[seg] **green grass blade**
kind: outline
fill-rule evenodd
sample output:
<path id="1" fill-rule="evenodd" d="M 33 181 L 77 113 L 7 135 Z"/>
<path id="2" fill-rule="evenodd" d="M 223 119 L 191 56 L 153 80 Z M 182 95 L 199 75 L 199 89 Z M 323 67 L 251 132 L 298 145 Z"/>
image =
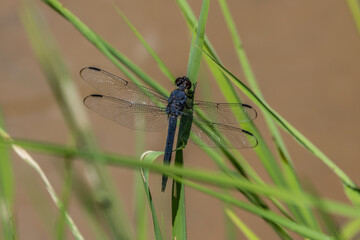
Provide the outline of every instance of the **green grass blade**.
<path id="1" fill-rule="evenodd" d="M 187 77 L 191 80 L 193 84 L 197 82 L 197 78 L 199 71 L 202 56 L 202 52 L 201 50 L 204 42 L 205 30 L 210 2 L 207 0 L 203 0 L 199 18 L 199 23 L 197 29 L 195 40 L 190 50 L 187 73 Z M 172 189 L 172 208 L 173 238 L 176 239 L 187 239 L 186 222 L 185 195 L 184 185 L 180 182 L 174 182 Z M 181 118 L 179 127 L 179 131 L 177 143 L 177 148 L 179 148 L 185 143 L 187 143 L 190 133 L 192 121 L 192 117 L 187 118 Z M 183 166 L 184 159 L 183 158 L 183 150 L 177 150 L 175 157 L 175 165 L 179 166 Z M 193 99 L 189 99 L 188 103 L 192 103 Z"/>
<path id="2" fill-rule="evenodd" d="M 284 180 L 282 176 L 281 171 L 269 149 L 265 144 L 261 136 L 256 129 L 252 129 L 257 131 L 255 134 L 258 138 L 260 143 L 264 145 L 255 148 L 260 150 L 257 153 L 268 171 L 275 183 L 281 184 Z M 215 66 L 209 59 L 205 58 L 210 70 L 214 76 L 218 83 L 218 85 L 224 95 L 228 101 L 233 102 L 240 102 L 240 100 L 236 93 L 234 89 L 229 83 L 229 79 L 218 69 Z M 187 2 L 185 0 L 181 1 L 178 1 L 178 4 L 187 21 L 189 28 L 192 29 L 196 22 L 194 15 L 190 7 Z M 205 35 L 205 49 L 210 52 L 211 56 L 218 60 L 216 53 L 207 37 Z"/>
<path id="3" fill-rule="evenodd" d="M 18 238 L 16 233 L 13 215 L 14 193 L 14 180 L 13 173 L 12 164 L 9 151 L 8 146 L 0 145 L 0 210 L 1 208 L 0 215 L 3 235 L 4 239 L 16 239 Z M 0 128 L 5 128 L 2 113 L 0 108 Z"/>
<path id="4" fill-rule="evenodd" d="M 360 233 L 360 217 L 359 219 L 355 219 L 348 222 L 342 227 L 341 231 L 341 235 L 343 239 L 354 239 L 354 237 Z"/>
<path id="5" fill-rule="evenodd" d="M 345 187 L 345 191 L 351 201 L 358 205 L 360 204 L 360 197 L 357 186 L 354 183 L 338 166 L 310 141 L 294 127 L 282 117 L 273 109 L 262 99 L 260 98 L 252 91 L 242 82 L 234 75 L 230 72 L 223 66 L 210 56 L 211 55 L 206 54 L 206 56 L 212 59 L 219 67 L 233 82 L 239 89 L 243 91 L 246 96 L 250 99 L 263 111 L 270 115 L 276 123 L 292 136 L 293 136 L 298 143 L 304 147 L 310 152 L 316 156 L 326 164 L 341 180 Z"/>
<path id="6" fill-rule="evenodd" d="M 276 162 L 269 148 L 265 144 L 256 148 L 258 154 L 264 165 L 268 171 L 274 182 L 279 184 L 283 184 L 284 180 L 281 171 Z M 214 67 L 215 65 L 210 60 L 206 58 L 205 60 L 209 66 L 210 71 L 212 72 L 214 76 L 217 81 L 220 88 L 227 100 L 231 102 L 241 102 L 235 91 L 233 87 L 229 84 L 229 80 L 218 68 Z M 190 7 L 186 1 L 178 1 L 178 4 L 182 11 L 191 30 L 196 23 L 196 20 L 192 11 Z M 210 52 L 213 57 L 218 60 L 216 53 L 207 37 L 205 35 L 205 49 Z M 254 129 L 258 138 L 260 143 L 264 143 L 263 139 L 256 129 Z"/>
<path id="7" fill-rule="evenodd" d="M 225 240 L 236 240 L 239 238 L 238 235 L 237 227 L 234 223 L 232 219 L 230 218 L 226 212 L 227 208 L 228 209 L 232 211 L 233 211 L 234 208 L 228 204 L 224 204 L 224 210 L 223 208 L 224 214 L 225 222 L 224 220 L 225 226 Z"/>
<path id="8" fill-rule="evenodd" d="M 196 29 L 196 35 L 194 43 L 193 43 L 191 48 L 190 53 L 188 64 L 188 68 L 187 75 L 192 82 L 192 83 L 196 83 L 199 71 L 202 55 L 202 48 L 204 44 L 205 34 L 205 29 L 209 8 L 209 0 L 203 0 L 200 14 L 198 24 L 195 29 Z"/>
<path id="9" fill-rule="evenodd" d="M 237 54 L 245 76 L 252 90 L 261 98 L 263 98 L 262 94 L 257 82 L 254 74 L 251 67 L 250 63 L 244 50 L 242 42 L 238 33 L 233 19 L 227 5 L 226 0 L 218 0 L 225 19 L 233 40 L 235 50 Z M 290 156 L 287 150 L 284 142 L 281 136 L 279 131 L 274 122 L 269 115 L 265 112 L 263 112 L 264 117 L 270 131 L 278 152 L 281 160 L 280 162 L 283 167 L 287 181 L 288 187 L 302 191 L 301 187 L 294 169 L 292 161 Z M 292 212 L 298 220 L 316 229 L 320 229 L 317 223 L 314 215 L 308 209 L 302 208 L 294 208 L 293 206 L 289 206 Z"/>
<path id="10" fill-rule="evenodd" d="M 324 211 L 346 217 L 355 218 L 360 218 L 360 212 L 358 208 L 337 202 L 324 199 L 318 199 L 314 202 L 314 197 L 304 193 L 294 192 L 282 188 L 278 188 L 274 186 L 258 184 L 247 181 L 242 178 L 229 177 L 228 175 L 195 169 L 183 168 L 176 166 L 171 167 L 156 163 L 141 162 L 136 158 L 132 157 L 120 156 L 109 154 L 101 154 L 101 160 L 105 164 L 127 167 L 139 169 L 140 168 L 147 168 L 152 171 L 160 173 L 183 176 L 185 178 L 189 179 L 224 188 L 235 187 L 239 188 L 267 196 L 272 196 L 293 204 L 303 204 L 307 206 L 323 208 Z M 78 149 L 70 147 L 66 147 L 56 144 L 43 143 L 31 141 L 10 140 L 1 135 L 2 131 L 0 128 L 0 144 L 15 144 L 29 150 L 41 153 L 64 157 L 78 157 L 88 161 L 98 160 L 89 150 L 83 149 Z"/>
<path id="11" fill-rule="evenodd" d="M 65 238 L 66 232 L 66 218 L 65 211 L 69 211 L 68 210 L 68 208 L 70 199 L 73 180 L 73 169 L 72 164 L 70 159 L 65 159 L 64 179 L 63 188 L 61 196 L 61 202 L 63 202 L 64 211 L 60 213 L 56 221 L 55 228 L 55 239 L 60 240 L 67 239 Z"/>
<path id="12" fill-rule="evenodd" d="M 251 205 L 240 202 L 237 200 L 223 194 L 217 193 L 213 191 L 187 181 L 186 184 L 197 189 L 207 193 L 218 198 L 242 208 L 263 217 L 268 218 L 281 224 L 292 230 L 301 234 L 304 236 L 310 237 L 313 239 L 332 239 L 321 233 L 317 232 L 299 224 L 293 223 L 293 222 L 278 216 L 272 212 L 261 209 Z M 174 173 L 173 177 L 181 181 L 185 181 L 182 179 L 177 177 L 178 174 L 185 175 L 180 172 L 186 173 L 183 168 L 174 167 L 172 168 L 158 164 L 152 164 L 141 162 L 137 162 L 138 166 L 141 166 L 145 168 L 149 168 L 157 169 L 153 166 L 157 166 L 158 170 L 163 170 L 167 168 Z M 0 134 L 3 139 L 9 142 L 12 142 L 8 135 L 2 130 L 0 130 Z M 129 161 L 126 163 L 134 165 L 135 161 Z M 28 155 L 25 155 L 26 160 L 30 161 Z M 214 174 L 210 174 L 210 179 L 214 179 L 211 176 L 217 176 Z M 198 174 L 198 171 L 193 171 L 192 174 Z M 89 156 L 93 156 L 90 153 Z M 19 150 L 18 146 L 16 149 Z M 24 154 L 23 150 L 21 153 Z M 45 177 L 42 175 L 43 179 Z M 81 239 L 80 237 L 76 239 Z M 218 180 L 215 181 L 218 182 Z"/>
<path id="13" fill-rule="evenodd" d="M 63 213 L 65 217 L 67 223 L 72 233 L 77 240 L 82 240 L 84 239 L 73 220 L 70 216 L 64 209 L 63 204 L 57 196 L 45 173 L 44 173 L 40 167 L 34 159 L 21 147 L 14 144 L 11 144 L 11 146 L 17 155 L 23 160 L 38 173 L 44 183 L 49 194 L 52 200 L 55 204 L 59 211 Z M 7 140 L 11 141 L 11 139 L 9 135 L 1 128 L 0 129 L 0 137 Z"/>
<path id="14" fill-rule="evenodd" d="M 132 31 L 146 49 L 156 62 L 157 63 L 159 68 L 168 79 L 172 82 L 174 82 L 175 78 L 172 74 L 168 68 L 165 64 L 151 47 L 146 41 L 135 27 L 120 9 L 115 5 L 114 4 L 115 9 Z"/>
<path id="15" fill-rule="evenodd" d="M 281 171 L 276 162 L 270 150 L 262 139 L 260 134 L 257 130 L 253 124 L 251 130 L 259 139 L 260 145 L 255 150 L 259 156 L 262 162 L 275 182 L 280 184 L 284 184 L 284 179 L 282 175 Z M 205 59 L 211 71 L 215 77 L 222 92 L 228 101 L 233 102 L 241 102 L 237 95 L 233 87 L 229 83 L 229 81 L 223 73 L 209 60 Z M 177 2 L 183 13 L 191 30 L 196 24 L 196 20 L 193 13 L 191 9 L 185 0 L 177 1 Z M 230 161 L 238 172 L 243 175 L 247 178 L 246 174 L 234 155 L 226 149 L 222 148 L 222 150 L 225 155 Z M 249 194 L 245 192 L 242 192 L 248 199 L 258 206 L 267 207 L 266 203 L 257 196 L 253 194 Z M 205 43 L 205 49 L 209 51 L 216 57 L 216 54 L 211 45 L 208 39 L 204 35 Z M 286 233 L 275 224 L 271 223 L 270 224 L 280 236 L 281 235 L 287 236 L 284 238 L 289 238 Z M 211 151 L 207 151 L 210 156 L 214 155 Z M 280 209 L 284 212 L 280 205 L 276 204 Z M 236 154 L 240 156 L 240 154 Z"/>
<path id="16" fill-rule="evenodd" d="M 260 240 L 252 230 L 248 227 L 246 225 L 231 209 L 227 208 L 226 207 L 225 212 L 227 215 L 238 228 L 247 238 L 247 239 L 252 240 Z"/>
<path id="17" fill-rule="evenodd" d="M 141 174 L 143 183 L 150 208 L 152 214 L 153 224 L 154 231 L 156 240 L 161 240 L 163 239 L 160 226 L 159 223 L 156 212 L 151 193 L 149 185 L 149 170 L 145 168 L 141 168 Z M 161 151 L 155 152 L 157 151 L 150 151 L 144 153 L 141 158 L 141 161 L 148 163 L 152 163 L 153 162 L 160 156 L 164 154 L 165 153 Z"/>
<path id="18" fill-rule="evenodd" d="M 124 55 L 118 51 L 109 44 L 94 32 L 88 27 L 70 11 L 63 6 L 59 1 L 55 0 L 42 0 L 47 4 L 66 19 L 86 38 L 96 47 L 117 67 L 131 80 L 139 85 L 140 83 L 138 80 L 129 70 L 130 70 L 135 74 L 147 84 L 164 96 L 168 96 L 168 91 L 167 91 L 153 79 L 151 78 L 137 66 L 133 63 Z"/>
<path id="19" fill-rule="evenodd" d="M 28 7 L 24 7 L 22 17 L 23 23 L 27 31 L 30 41 L 37 56 L 40 64 L 58 103 L 75 143 L 80 147 L 84 147 L 92 150 L 96 156 L 97 151 L 96 142 L 83 106 L 82 101 L 59 52 L 48 28 L 45 24 L 34 11 Z M 91 177 L 87 179 L 93 190 L 93 196 L 100 206 L 104 206 L 104 203 L 109 203 L 112 207 L 103 209 L 105 219 L 113 235 L 117 238 L 128 239 L 132 239 L 130 230 L 131 228 L 127 220 L 124 209 L 121 205 L 121 201 L 117 198 L 115 189 L 106 168 L 95 162 L 86 165 L 86 171 L 91 172 Z M 88 173 L 84 176 L 90 176 Z"/>
<path id="20" fill-rule="evenodd" d="M 328 240 L 335 240 L 335 239 L 321 232 L 312 229 L 298 223 L 296 223 L 285 218 L 279 216 L 272 211 L 268 211 L 246 203 L 239 201 L 231 196 L 225 195 L 222 193 L 216 192 L 208 188 L 199 185 L 194 183 L 187 180 L 181 179 L 174 176 L 176 180 L 182 181 L 188 186 L 221 200 L 224 202 L 228 203 L 250 212 L 262 217 L 272 222 L 274 222 L 291 230 L 299 234 L 304 237 L 311 239 Z"/>
<path id="21" fill-rule="evenodd" d="M 84 215 L 89 225 L 89 230 L 91 231 L 91 235 L 94 236 L 94 239 L 104 240 L 111 239 L 110 237 L 111 233 L 108 228 L 104 227 L 105 226 L 99 224 L 99 222 L 106 223 L 104 219 L 102 207 L 104 206 L 99 205 L 99 202 L 94 198 L 93 194 L 93 190 L 86 180 L 79 174 L 74 174 L 73 177 L 74 178 L 73 183 L 73 192 L 76 192 L 76 196 L 79 202 L 84 209 Z M 67 155 L 71 159 L 71 155 Z"/>
<path id="22" fill-rule="evenodd" d="M 147 203 L 147 198 L 146 191 L 144 191 L 144 186 L 142 177 L 141 172 L 137 172 L 134 177 L 135 177 L 134 196 L 135 205 L 134 209 L 135 213 L 135 227 L 136 239 L 141 240 L 146 240 L 149 238 L 148 233 L 148 211 L 146 201 Z M 135 139 L 134 143 L 135 147 L 135 152 L 136 156 L 141 156 L 141 155 L 145 148 L 146 133 L 142 131 L 137 131 L 135 135 Z"/>
<path id="23" fill-rule="evenodd" d="M 175 239 L 187 239 L 186 219 L 185 196 L 185 187 L 183 183 L 182 182 L 178 182 L 174 180 L 173 182 L 172 189 L 172 238 Z M 179 167 L 183 167 L 183 151 L 179 149 L 176 153 L 175 158 L 175 165 Z"/>
<path id="24" fill-rule="evenodd" d="M 349 8 L 351 12 L 355 23 L 359 34 L 360 32 L 360 4 L 358 0 L 347 0 L 347 3 Z"/>

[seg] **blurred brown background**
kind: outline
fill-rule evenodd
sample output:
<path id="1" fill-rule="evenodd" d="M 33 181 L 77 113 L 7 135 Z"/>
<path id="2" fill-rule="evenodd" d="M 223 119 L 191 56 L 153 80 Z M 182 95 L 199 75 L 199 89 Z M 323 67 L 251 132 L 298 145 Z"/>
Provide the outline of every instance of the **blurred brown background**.
<path id="1" fill-rule="evenodd" d="M 360 139 L 360 82 L 360 45 L 359 36 L 345 1 L 328 0 L 316 1 L 227 0 L 257 79 L 268 103 L 323 151 L 354 180 L 359 184 Z M 8 132 L 15 138 L 38 140 L 65 144 L 69 138 L 64 120 L 31 48 L 19 17 L 20 1 L 2 1 L 0 12 L 0 102 L 5 118 Z M 118 5 L 176 76 L 186 74 L 190 37 L 186 24 L 175 1 L 118 1 Z M 170 91 L 173 87 L 159 71 L 156 64 L 107 1 L 78 1 L 62 0 L 63 4 L 96 32 L 136 63 Z M 16 183 L 16 218 L 20 239 L 50 239 L 54 236 L 51 227 L 57 215 L 57 211 L 47 194 L 44 185 L 35 172 L 13 154 Z M 73 26 L 40 1 L 36 1 L 51 28 L 75 82 L 83 96 L 97 92 L 79 78 L 79 70 L 86 66 L 97 66 L 119 75 L 123 76 L 107 59 L 75 30 Z M 222 209 L 218 201 L 189 189 L 187 195 L 188 239 L 223 239 L 225 232 Z M 298 173 L 304 183 L 313 185 L 321 195 L 336 200 L 347 201 L 340 183 L 331 171 L 318 159 L 314 157 L 287 135 L 283 134 Z M 134 156 L 135 133 L 88 110 L 99 144 L 103 150 Z M 217 2 L 212 0 L 206 31 L 225 66 L 243 79 L 241 70 L 227 29 Z M 111 173 L 131 220 L 134 218 L 133 190 L 134 174 L 133 170 L 111 167 Z M 48 175 L 56 190 L 60 193 L 62 182 L 62 164 L 58 158 L 32 154 Z M 165 194 L 160 193 L 160 175 L 152 175 L 152 185 L 159 214 L 164 216 L 165 221 L 170 221 L 170 187 Z M 185 152 L 186 166 L 216 169 L 211 160 L 196 147 L 190 145 Z M 262 220 L 239 210 L 240 217 L 263 239 L 277 239 L 276 235 Z M 83 213 L 77 202 L 73 199 L 70 213 L 87 239 L 93 239 Z M 163 150 L 166 132 L 149 135 L 145 150 Z M 270 180 L 261 164 L 249 149 L 243 152 L 250 163 L 265 180 Z M 256 123 L 266 139 L 271 141 L 261 113 Z M 223 100 L 214 84 L 209 87 L 216 101 Z M 203 70 L 198 80 L 200 97 L 203 78 L 210 76 Z M 190 1 L 198 17 L 201 1 Z M 76 162 L 77 170 L 81 171 L 82 162 Z"/>

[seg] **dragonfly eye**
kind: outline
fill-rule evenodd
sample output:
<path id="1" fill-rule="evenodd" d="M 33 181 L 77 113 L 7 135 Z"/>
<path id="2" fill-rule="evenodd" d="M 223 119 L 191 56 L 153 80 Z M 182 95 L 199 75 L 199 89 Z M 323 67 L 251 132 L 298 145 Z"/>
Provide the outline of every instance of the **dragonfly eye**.
<path id="1" fill-rule="evenodd" d="M 187 89 L 190 89 L 191 87 L 191 82 L 188 77 L 184 76 L 182 77 L 180 77 L 175 80 L 175 84 L 178 88 L 181 85 L 185 85 L 186 90 Z"/>

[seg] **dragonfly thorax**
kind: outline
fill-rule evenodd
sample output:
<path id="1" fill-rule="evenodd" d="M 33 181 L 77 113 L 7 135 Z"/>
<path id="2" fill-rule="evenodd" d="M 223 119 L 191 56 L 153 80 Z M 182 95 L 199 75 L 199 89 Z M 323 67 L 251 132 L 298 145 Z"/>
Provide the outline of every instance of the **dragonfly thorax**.
<path id="1" fill-rule="evenodd" d="M 171 116 L 176 117 L 178 117 L 182 112 L 186 104 L 187 97 L 186 90 L 190 89 L 191 85 L 191 83 L 188 77 L 184 76 L 185 77 L 180 77 L 175 80 L 175 84 L 178 88 L 173 91 L 168 99 L 168 104 L 166 108 L 166 113 Z"/>
<path id="2" fill-rule="evenodd" d="M 166 113 L 171 116 L 176 117 L 180 116 L 185 106 L 187 98 L 187 96 L 184 89 L 180 88 L 174 90 L 171 94 L 168 100 L 168 104 L 166 108 Z"/>

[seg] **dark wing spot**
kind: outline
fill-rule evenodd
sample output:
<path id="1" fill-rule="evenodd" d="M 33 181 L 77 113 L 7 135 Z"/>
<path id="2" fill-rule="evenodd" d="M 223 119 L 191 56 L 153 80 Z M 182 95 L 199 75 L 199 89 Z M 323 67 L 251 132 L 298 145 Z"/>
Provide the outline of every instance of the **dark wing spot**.
<path id="1" fill-rule="evenodd" d="M 242 104 L 242 106 L 250 108 L 254 108 L 253 107 L 247 104 Z"/>
<path id="2" fill-rule="evenodd" d="M 252 133 L 242 129 L 242 132 L 249 134 L 250 136 L 254 136 Z"/>
<path id="3" fill-rule="evenodd" d="M 90 69 L 97 71 L 101 71 L 101 69 L 94 67 L 87 67 Z"/>
<path id="4" fill-rule="evenodd" d="M 95 97 L 103 97 L 103 95 L 97 94 L 93 94 L 90 96 Z"/>

